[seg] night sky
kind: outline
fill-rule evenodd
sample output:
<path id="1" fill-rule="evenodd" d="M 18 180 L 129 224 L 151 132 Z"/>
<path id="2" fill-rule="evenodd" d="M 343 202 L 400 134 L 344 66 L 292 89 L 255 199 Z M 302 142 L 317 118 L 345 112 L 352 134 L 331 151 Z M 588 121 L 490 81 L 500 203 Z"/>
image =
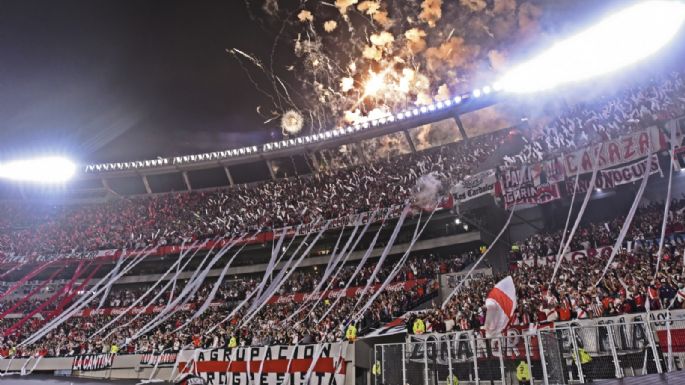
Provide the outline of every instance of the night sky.
<path id="1" fill-rule="evenodd" d="M 80 162 L 121 161 L 211 151 L 264 142 L 270 137 L 270 131 L 256 112 L 257 105 L 269 106 L 268 98 L 256 91 L 236 60 L 225 51 L 229 48 L 237 48 L 251 53 L 263 60 L 268 60 L 278 26 L 253 21 L 242 0 L 201 0 L 187 1 L 165 0 L 91 0 L 73 1 L 0 0 L 0 159 L 35 156 L 47 153 L 63 153 Z M 290 59 L 284 43 L 277 53 L 282 69 Z M 590 5 L 596 0 L 579 0 L 565 3 Z M 578 15 L 565 9 L 561 14 L 565 20 Z"/>
<path id="2" fill-rule="evenodd" d="M 243 1 L 226 1 L 0 1 L 0 150 L 3 158 L 35 155 L 45 152 L 63 152 L 81 161 L 99 161 L 137 159 L 222 149 L 244 144 L 262 142 L 269 136 L 255 110 L 256 106 L 264 102 L 264 97 L 256 93 L 236 61 L 225 50 L 233 46 L 267 58 L 274 38 L 268 29 L 250 20 Z"/>

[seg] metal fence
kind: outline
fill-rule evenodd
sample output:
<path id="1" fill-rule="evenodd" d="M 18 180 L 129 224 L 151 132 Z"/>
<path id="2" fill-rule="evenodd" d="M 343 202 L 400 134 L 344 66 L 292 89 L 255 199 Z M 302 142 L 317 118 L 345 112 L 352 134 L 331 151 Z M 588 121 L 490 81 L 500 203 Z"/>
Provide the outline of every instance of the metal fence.
<path id="1" fill-rule="evenodd" d="M 470 384 L 513 385 L 526 383 L 517 379 L 517 368 L 522 362 L 527 366 L 532 377 L 530 383 L 549 385 L 587 383 L 596 380 L 630 377 L 682 370 L 685 365 L 685 320 L 644 320 L 632 320 L 628 322 L 604 322 L 600 319 L 591 326 L 571 323 L 562 327 L 529 329 L 510 329 L 504 337 L 486 338 L 474 332 L 460 332 L 408 336 L 405 343 L 381 344 L 374 346 L 374 362 L 379 369 L 372 374 L 374 385 L 454 385 L 458 381 L 459 385 Z"/>

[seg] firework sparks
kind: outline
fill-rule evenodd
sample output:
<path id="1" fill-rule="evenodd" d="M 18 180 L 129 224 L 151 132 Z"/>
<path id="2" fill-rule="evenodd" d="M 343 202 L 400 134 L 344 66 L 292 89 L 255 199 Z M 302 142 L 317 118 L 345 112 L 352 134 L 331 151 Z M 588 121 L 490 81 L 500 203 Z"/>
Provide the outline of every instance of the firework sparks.
<path id="1" fill-rule="evenodd" d="M 419 3 L 394 0 L 337 0 L 330 2 L 301 2 L 293 9 L 273 0 L 260 1 L 254 9 L 262 8 L 264 17 L 276 19 L 282 27 L 276 39 L 276 44 L 291 44 L 295 59 L 280 68 L 297 75 L 291 84 L 276 75 L 273 63 L 263 64 L 252 55 L 248 59 L 273 85 L 272 97 L 273 106 L 262 108 L 269 122 L 279 116 L 283 132 L 290 136 L 305 130 L 317 131 L 345 124 L 362 122 L 395 110 L 447 99 L 456 92 L 462 92 L 471 88 L 474 74 L 486 72 L 483 67 L 494 73 L 503 69 L 518 39 L 525 41 L 530 34 L 540 30 L 540 19 L 543 15 L 539 0 L 462 0 L 447 2 L 440 0 L 423 0 Z M 238 52 L 245 60 L 249 55 Z"/>

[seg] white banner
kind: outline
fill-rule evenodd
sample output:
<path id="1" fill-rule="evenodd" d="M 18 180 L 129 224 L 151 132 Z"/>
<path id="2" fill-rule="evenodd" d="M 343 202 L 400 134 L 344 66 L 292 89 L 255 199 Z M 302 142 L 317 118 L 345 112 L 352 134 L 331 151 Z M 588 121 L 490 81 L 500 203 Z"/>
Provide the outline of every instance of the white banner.
<path id="1" fill-rule="evenodd" d="M 466 178 L 462 181 L 454 185 L 452 189 L 453 198 L 459 202 L 467 201 L 486 195 L 494 193 L 494 188 L 497 181 L 495 169 L 491 170 L 487 170 Z"/>
<path id="2" fill-rule="evenodd" d="M 281 346 L 250 347 L 231 349 L 189 350 L 182 351 L 179 355 L 179 371 L 196 374 L 204 379 L 211 385 L 227 384 L 244 385 L 255 383 L 270 385 L 282 384 L 287 380 L 289 385 L 303 385 L 307 374 L 320 349 L 320 355 L 314 364 L 308 385 L 321 385 L 344 384 L 347 367 L 351 360 L 348 353 L 348 346 L 353 351 L 354 345 L 343 343 L 327 343 L 316 345 Z"/>
<path id="3" fill-rule="evenodd" d="M 572 153 L 562 155 L 562 162 L 565 168 L 566 173 L 566 177 L 574 176 L 579 173 L 582 174 L 593 172 L 593 160 L 598 154 L 598 168 L 603 169 L 609 167 L 613 167 L 645 157 L 650 153 L 659 151 L 667 146 L 662 137 L 657 127 L 650 127 L 650 128 L 627 135 L 613 140 L 600 143 L 593 145 Z"/>

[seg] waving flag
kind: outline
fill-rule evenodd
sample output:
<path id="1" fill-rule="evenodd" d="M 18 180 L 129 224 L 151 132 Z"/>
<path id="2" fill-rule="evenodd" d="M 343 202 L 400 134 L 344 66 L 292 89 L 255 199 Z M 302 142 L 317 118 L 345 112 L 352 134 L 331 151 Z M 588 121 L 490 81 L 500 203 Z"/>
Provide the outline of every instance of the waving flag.
<path id="1" fill-rule="evenodd" d="M 485 322 L 485 329 L 487 337 L 500 335 L 508 324 L 515 310 L 517 301 L 514 283 L 510 275 L 497 283 L 493 289 L 489 293 L 485 303 L 487 311 Z"/>

